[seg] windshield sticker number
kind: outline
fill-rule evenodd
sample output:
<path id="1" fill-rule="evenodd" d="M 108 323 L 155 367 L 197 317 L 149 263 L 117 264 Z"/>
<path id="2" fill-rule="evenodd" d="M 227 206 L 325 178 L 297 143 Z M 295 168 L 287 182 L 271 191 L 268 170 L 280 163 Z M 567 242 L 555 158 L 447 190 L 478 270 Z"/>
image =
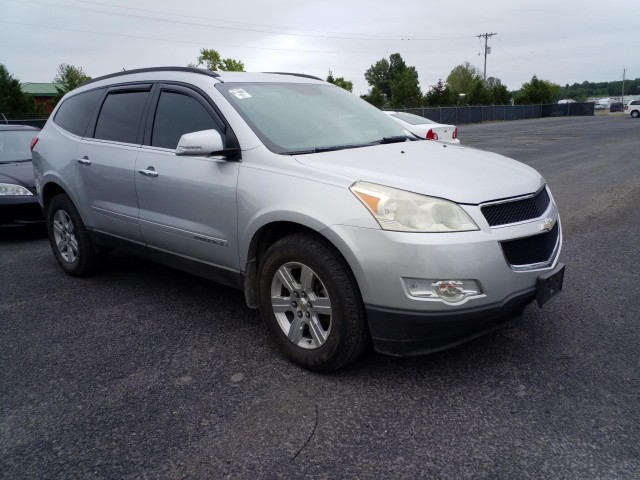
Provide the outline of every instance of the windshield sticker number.
<path id="1" fill-rule="evenodd" d="M 252 96 L 244 90 L 240 88 L 236 89 L 230 89 L 229 92 L 237 98 L 240 99 L 252 98 Z"/>

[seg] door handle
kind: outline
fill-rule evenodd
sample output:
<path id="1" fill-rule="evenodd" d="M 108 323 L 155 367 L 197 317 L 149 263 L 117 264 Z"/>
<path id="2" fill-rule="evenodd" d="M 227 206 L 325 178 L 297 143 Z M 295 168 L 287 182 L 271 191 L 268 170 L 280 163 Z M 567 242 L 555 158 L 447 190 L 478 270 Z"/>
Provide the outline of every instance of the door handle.
<path id="1" fill-rule="evenodd" d="M 159 173 L 155 171 L 154 167 L 150 166 L 146 168 L 148 169 L 142 169 L 138 170 L 139 173 L 146 176 L 151 177 L 158 177 Z"/>
<path id="2" fill-rule="evenodd" d="M 84 156 L 84 157 L 76 159 L 77 162 L 82 164 L 85 165 L 91 165 L 91 161 L 89 160 L 88 156 Z"/>

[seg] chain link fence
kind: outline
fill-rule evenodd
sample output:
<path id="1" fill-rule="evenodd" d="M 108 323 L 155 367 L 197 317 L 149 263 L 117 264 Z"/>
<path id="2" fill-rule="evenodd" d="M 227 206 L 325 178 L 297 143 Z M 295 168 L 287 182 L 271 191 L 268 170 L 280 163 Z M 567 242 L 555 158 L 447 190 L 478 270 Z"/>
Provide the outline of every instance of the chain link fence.
<path id="1" fill-rule="evenodd" d="M 45 124 L 48 118 L 48 115 L 37 116 L 35 115 L 9 115 L 5 116 L 4 114 L 0 113 L 0 124 L 12 124 L 34 126 L 32 127 L 42 128 Z"/>
<path id="2" fill-rule="evenodd" d="M 395 109 L 395 111 L 403 111 L 424 117 L 438 123 L 454 125 L 472 123 L 479 123 L 487 121 L 507 121 L 540 118 L 558 116 L 593 116 L 595 103 L 568 103 L 566 104 L 507 105 L 473 106 L 433 107 Z"/>
<path id="3" fill-rule="evenodd" d="M 403 111 L 424 117 L 438 123 L 458 125 L 458 124 L 479 123 L 487 121 L 506 121 L 561 116 L 593 116 L 595 103 L 588 103 L 547 104 L 527 105 L 500 105 L 478 106 L 431 107 L 395 109 L 395 111 Z M 29 125 L 40 128 L 44 126 L 47 120 L 47 116 L 37 117 L 26 115 L 14 115 L 8 118 L 1 114 L 0 123 Z"/>

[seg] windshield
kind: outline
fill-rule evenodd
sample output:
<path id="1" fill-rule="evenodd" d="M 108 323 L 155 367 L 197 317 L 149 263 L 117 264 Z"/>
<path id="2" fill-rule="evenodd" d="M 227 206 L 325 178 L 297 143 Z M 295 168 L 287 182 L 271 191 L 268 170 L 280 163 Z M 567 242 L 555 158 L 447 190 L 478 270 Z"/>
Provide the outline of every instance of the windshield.
<path id="1" fill-rule="evenodd" d="M 37 133 L 37 131 L 0 131 L 0 163 L 5 163 L 19 161 L 27 161 L 31 160 L 30 141 Z"/>
<path id="2" fill-rule="evenodd" d="M 432 124 L 436 122 L 430 120 L 420 116 L 403 112 L 397 112 L 390 115 L 406 122 L 413 125 Z"/>
<path id="3" fill-rule="evenodd" d="M 275 153 L 310 153 L 318 151 L 352 148 L 386 142 L 390 139 L 405 140 L 407 134 L 403 128 L 378 109 L 339 87 L 326 84 L 272 83 L 223 83 L 216 86 L 236 109 L 266 146 Z"/>

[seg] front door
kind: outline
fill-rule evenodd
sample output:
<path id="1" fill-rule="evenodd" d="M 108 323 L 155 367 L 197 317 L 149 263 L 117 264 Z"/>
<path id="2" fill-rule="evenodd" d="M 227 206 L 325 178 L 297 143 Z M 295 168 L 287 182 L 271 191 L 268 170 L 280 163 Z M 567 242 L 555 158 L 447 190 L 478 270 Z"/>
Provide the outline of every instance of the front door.
<path id="1" fill-rule="evenodd" d="M 200 94 L 183 86 L 162 85 L 156 94 L 153 123 L 149 128 L 149 144 L 142 147 L 138 153 L 135 169 L 135 181 L 139 206 L 139 221 L 144 240 L 150 247 L 209 264 L 234 273 L 238 272 L 236 191 L 239 163 L 221 158 L 178 156 L 174 153 L 182 134 L 216 128 L 224 137 L 224 125 L 215 112 Z"/>

